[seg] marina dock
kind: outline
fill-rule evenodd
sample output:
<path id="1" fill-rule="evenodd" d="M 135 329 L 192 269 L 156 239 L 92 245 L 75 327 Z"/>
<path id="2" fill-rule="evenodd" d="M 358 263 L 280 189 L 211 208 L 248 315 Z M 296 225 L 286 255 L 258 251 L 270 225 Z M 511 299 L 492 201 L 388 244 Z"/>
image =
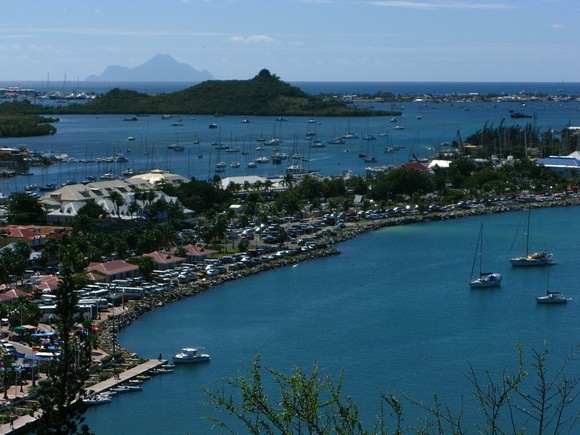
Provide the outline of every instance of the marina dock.
<path id="1" fill-rule="evenodd" d="M 134 379 L 138 376 L 147 375 L 152 369 L 156 369 L 169 362 L 166 360 L 151 359 L 126 371 L 119 373 L 117 377 L 113 377 L 87 388 L 88 395 L 95 394 L 99 394 L 127 382 L 128 381 Z"/>
<path id="2" fill-rule="evenodd" d="M 147 375 L 151 370 L 159 368 L 163 365 L 169 362 L 166 360 L 150 359 L 145 362 L 125 371 L 119 373 L 118 376 L 112 377 L 104 381 L 98 383 L 86 389 L 87 395 L 99 394 L 124 383 L 130 380 L 135 379 L 139 376 Z M 27 415 L 19 417 L 11 423 L 0 425 L 0 434 L 13 434 L 24 433 L 32 431 L 40 414 L 38 412 L 31 416 Z"/>

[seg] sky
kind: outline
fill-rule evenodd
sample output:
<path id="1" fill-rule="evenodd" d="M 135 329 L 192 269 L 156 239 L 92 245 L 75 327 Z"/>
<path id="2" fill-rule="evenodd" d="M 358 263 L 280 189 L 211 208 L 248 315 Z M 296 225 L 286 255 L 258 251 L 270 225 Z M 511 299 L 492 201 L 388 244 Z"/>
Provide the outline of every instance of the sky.
<path id="1" fill-rule="evenodd" d="M 101 75 L 110 64 L 133 68 L 160 54 L 166 54 L 199 70 L 207 69 L 217 80 L 253 78 L 263 67 L 287 82 L 309 81 L 415 81 L 580 82 L 580 0 L 427 0 L 385 1 L 329 0 L 0 0 L 0 81 L 33 81 L 84 80 L 91 74 Z"/>

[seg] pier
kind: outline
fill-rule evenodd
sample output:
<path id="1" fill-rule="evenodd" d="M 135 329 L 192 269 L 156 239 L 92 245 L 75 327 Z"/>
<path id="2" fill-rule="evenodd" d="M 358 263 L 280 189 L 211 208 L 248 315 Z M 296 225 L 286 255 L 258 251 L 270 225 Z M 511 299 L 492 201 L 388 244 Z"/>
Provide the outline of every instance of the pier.
<path id="1" fill-rule="evenodd" d="M 166 360 L 151 359 L 128 370 L 119 373 L 115 376 L 91 386 L 86 389 L 87 396 L 102 393 L 110 389 L 120 385 L 136 377 L 149 374 L 151 370 L 159 368 L 163 365 L 169 362 Z M 41 412 L 36 412 L 33 416 L 28 415 L 22 416 L 16 419 L 11 423 L 0 425 L 0 434 L 13 434 L 26 433 L 33 430 Z"/>

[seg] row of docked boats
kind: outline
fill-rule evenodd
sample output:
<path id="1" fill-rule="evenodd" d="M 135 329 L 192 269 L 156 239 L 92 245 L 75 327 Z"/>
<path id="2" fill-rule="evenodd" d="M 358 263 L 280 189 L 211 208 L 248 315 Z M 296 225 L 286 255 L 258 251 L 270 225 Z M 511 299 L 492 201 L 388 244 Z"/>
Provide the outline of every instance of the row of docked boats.
<path id="1" fill-rule="evenodd" d="M 142 381 L 138 380 L 131 380 L 124 383 L 115 386 L 105 391 L 101 392 L 97 394 L 90 395 L 82 400 L 84 403 L 91 406 L 103 404 L 111 402 L 114 395 L 122 393 L 131 392 L 142 391 Z"/>
<path id="2" fill-rule="evenodd" d="M 471 288 L 481 288 L 498 287 L 502 284 L 503 276 L 498 272 L 483 272 L 483 224 L 481 224 L 477 242 L 476 249 L 471 272 L 470 285 Z M 524 255 L 511 257 L 507 256 L 509 261 L 513 267 L 538 267 L 555 265 L 557 263 L 553 260 L 554 252 L 540 251 L 530 252 L 529 248 L 530 226 L 530 222 L 531 210 L 527 210 L 527 217 L 526 246 Z M 535 297 L 537 304 L 564 304 L 571 300 L 559 292 L 553 291 L 549 289 L 549 272 L 548 274 L 548 283 L 546 293 L 547 294 Z M 474 272 L 478 263 L 479 265 L 479 275 L 474 278 Z"/>

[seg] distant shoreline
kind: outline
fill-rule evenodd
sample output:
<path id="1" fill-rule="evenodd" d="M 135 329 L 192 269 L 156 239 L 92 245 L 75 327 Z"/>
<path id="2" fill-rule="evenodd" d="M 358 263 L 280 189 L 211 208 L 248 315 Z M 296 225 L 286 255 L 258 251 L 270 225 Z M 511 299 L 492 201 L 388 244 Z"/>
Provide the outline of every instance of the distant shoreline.
<path id="1" fill-rule="evenodd" d="M 392 92 L 396 94 L 431 94 L 440 96 L 450 94 L 467 94 L 475 92 L 482 94 L 514 94 L 525 93 L 536 94 L 580 96 L 580 82 L 480 82 L 458 81 L 446 82 L 366 81 L 300 81 L 284 80 L 291 85 L 299 87 L 305 92 L 312 95 L 335 93 L 344 93 L 373 94 L 377 92 Z M 0 87 L 10 87 L 31 88 L 42 92 L 59 91 L 64 93 L 71 92 L 90 92 L 105 93 L 114 88 L 133 89 L 141 92 L 162 93 L 179 91 L 203 82 L 168 82 L 164 81 L 148 82 L 131 81 L 127 82 L 84 81 L 69 80 L 65 82 L 56 80 L 48 82 L 43 80 L 34 81 L 0 80 Z"/>

